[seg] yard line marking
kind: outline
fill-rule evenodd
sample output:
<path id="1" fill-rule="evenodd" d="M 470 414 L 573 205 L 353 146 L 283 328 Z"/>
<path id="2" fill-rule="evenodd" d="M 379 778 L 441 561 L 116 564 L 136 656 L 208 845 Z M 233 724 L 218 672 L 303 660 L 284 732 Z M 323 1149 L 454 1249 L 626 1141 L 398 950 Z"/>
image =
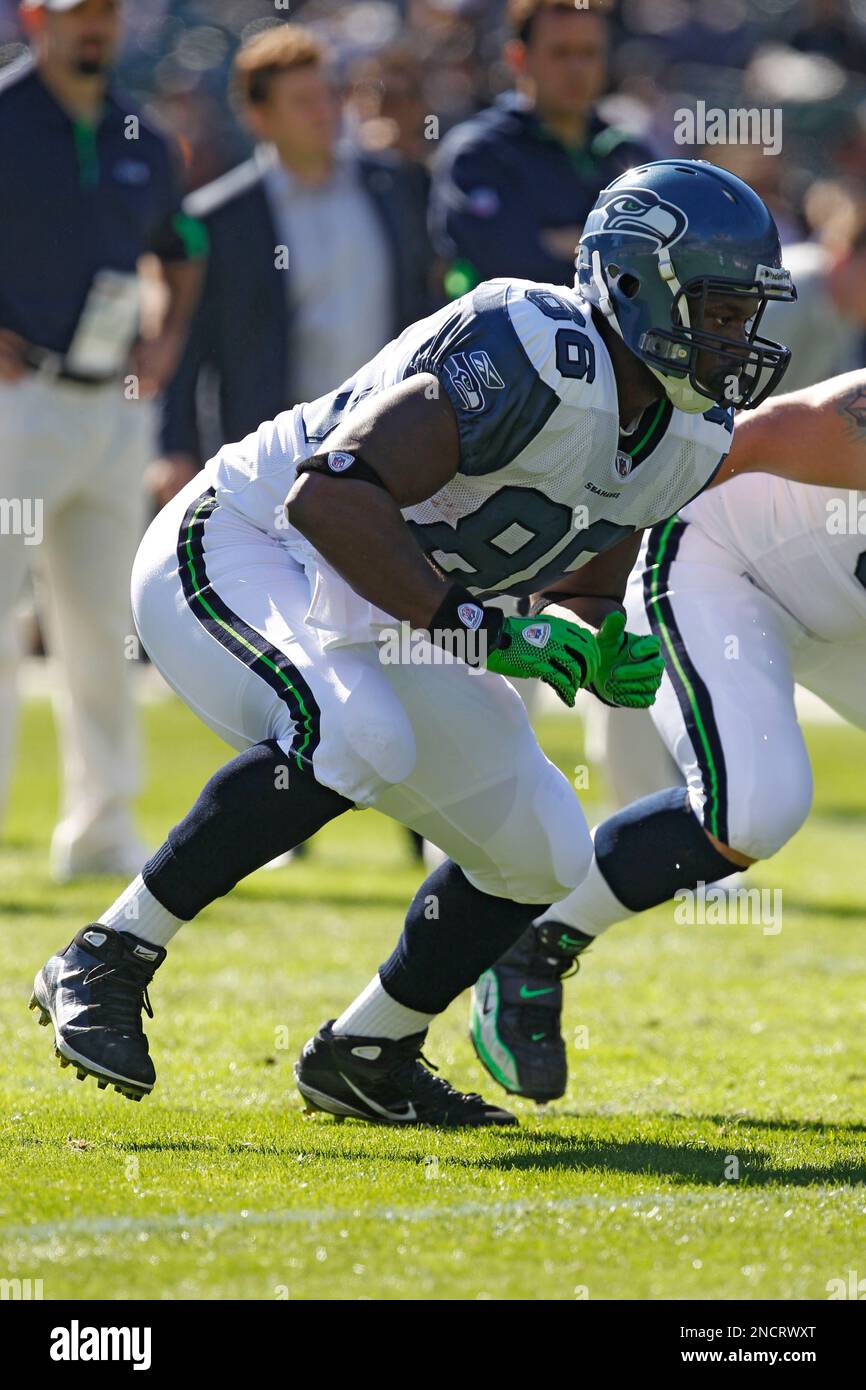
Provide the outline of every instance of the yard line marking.
<path id="1" fill-rule="evenodd" d="M 263 1212 L 254 1210 L 145 1217 L 98 1217 L 0 1227 L 0 1240 L 50 1240 L 64 1236 L 183 1231 L 193 1229 L 214 1229 L 266 1225 L 319 1224 L 330 1221 L 367 1220 L 405 1222 L 485 1216 L 492 1219 L 512 1216 L 560 1214 L 564 1212 L 608 1208 L 615 1211 L 734 1200 L 735 1194 L 726 1190 L 675 1194 L 643 1194 L 627 1198 L 590 1194 L 569 1198 L 540 1200 L 519 1199 L 487 1203 L 480 1201 L 407 1207 L 392 1206 L 345 1209 L 323 1208 L 292 1208 Z"/>

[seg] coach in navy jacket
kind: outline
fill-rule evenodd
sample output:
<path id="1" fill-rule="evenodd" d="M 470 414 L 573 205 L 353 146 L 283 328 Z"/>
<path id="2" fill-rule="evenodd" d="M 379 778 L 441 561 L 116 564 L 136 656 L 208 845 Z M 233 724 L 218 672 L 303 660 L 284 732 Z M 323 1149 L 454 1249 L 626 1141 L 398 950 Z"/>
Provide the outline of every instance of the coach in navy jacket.
<path id="1" fill-rule="evenodd" d="M 607 21 L 595 10 L 577 11 L 572 0 L 512 0 L 509 11 L 515 35 L 504 50 L 519 90 L 501 97 L 489 108 L 453 129 L 444 141 L 434 168 L 430 222 L 435 248 L 446 264 L 446 289 L 453 298 L 488 277 L 512 276 L 556 283 L 572 283 L 574 251 L 583 224 L 601 189 L 629 168 L 654 157 L 648 148 L 603 121 L 593 106 L 607 83 Z"/>

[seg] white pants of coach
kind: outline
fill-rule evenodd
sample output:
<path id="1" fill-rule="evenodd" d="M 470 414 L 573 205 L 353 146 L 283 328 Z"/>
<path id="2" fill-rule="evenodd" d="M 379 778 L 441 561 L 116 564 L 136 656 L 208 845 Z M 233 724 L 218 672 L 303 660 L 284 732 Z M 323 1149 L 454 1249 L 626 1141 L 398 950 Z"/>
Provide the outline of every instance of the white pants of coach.
<path id="1" fill-rule="evenodd" d="M 51 842 L 52 868 L 58 876 L 126 867 L 135 843 L 130 807 L 139 783 L 135 718 L 131 699 L 129 574 L 143 522 L 142 473 L 153 453 L 153 406 L 124 399 L 122 383 L 84 386 L 33 375 L 18 383 L 0 383 L 0 498 L 4 506 L 0 539 L 0 817 L 5 807 L 15 750 L 16 674 L 19 654 L 13 615 L 28 568 L 38 570 L 47 598 L 46 624 L 50 653 L 57 659 L 54 695 L 63 775 L 62 811 Z"/>
<path id="2" fill-rule="evenodd" d="M 321 633 L 305 619 L 311 602 L 311 578 L 286 545 L 215 501 L 203 473 L 161 511 L 143 541 L 133 570 L 133 608 L 138 631 L 154 664 L 197 715 L 235 750 L 274 738 L 286 752 L 291 791 L 292 756 L 302 751 L 311 758 L 317 780 L 363 807 L 374 807 L 422 834 L 456 861 L 479 890 L 523 902 L 552 902 L 583 880 L 591 858 L 591 842 L 582 810 L 568 782 L 541 752 L 518 694 L 504 678 L 454 662 L 422 665 L 384 662 L 377 642 L 359 642 L 324 650 Z"/>

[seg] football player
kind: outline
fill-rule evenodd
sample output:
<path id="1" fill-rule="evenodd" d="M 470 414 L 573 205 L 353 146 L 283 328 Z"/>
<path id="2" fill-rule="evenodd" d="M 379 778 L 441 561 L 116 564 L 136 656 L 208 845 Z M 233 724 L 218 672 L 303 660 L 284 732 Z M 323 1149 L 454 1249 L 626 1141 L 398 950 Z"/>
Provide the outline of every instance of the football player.
<path id="1" fill-rule="evenodd" d="M 65 1063 L 138 1100 L 156 1079 L 140 1019 L 149 983 L 175 931 L 248 874 L 353 807 L 375 807 L 432 840 L 450 856 L 423 884 L 410 907 L 399 944 L 358 999 L 307 1043 L 295 1072 L 308 1103 L 334 1113 L 393 1123 L 494 1124 L 514 1121 L 506 1110 L 455 1090 L 423 1065 L 421 1049 L 429 1022 L 521 937 L 534 918 L 581 883 L 593 857 L 589 831 L 570 785 L 542 754 L 509 677 L 541 679 L 571 706 L 578 688 L 589 687 L 614 703 L 651 704 L 663 672 L 657 636 L 625 633 L 621 600 L 643 529 L 669 517 L 711 482 L 729 449 L 734 405 L 752 407 L 774 388 L 786 368 L 789 352 L 757 335 L 766 301 L 795 297 L 771 214 L 747 184 L 707 162 L 672 160 L 635 168 L 603 191 L 585 227 L 576 289 L 507 279 L 492 281 L 408 329 L 331 395 L 288 411 L 220 453 L 153 521 L 132 574 L 135 620 L 150 658 L 187 704 L 237 751 L 120 897 L 38 972 L 32 1001 Z M 505 617 L 487 597 L 540 594 L 566 574 L 572 585 L 567 616 Z"/>
<path id="2" fill-rule="evenodd" d="M 685 784 L 641 798 L 597 826 L 591 869 L 578 890 L 548 911 L 494 967 L 480 978 L 473 995 L 470 1032 L 484 1066 L 508 1091 L 546 1102 L 563 1094 L 567 1077 L 565 1048 L 560 1033 L 563 976 L 575 970 L 582 952 L 610 925 L 670 899 L 677 892 L 721 879 L 776 852 L 796 833 L 808 815 L 812 793 L 810 762 L 794 705 L 794 681 L 819 695 L 847 721 L 866 730 L 866 369 L 772 400 L 738 424 L 734 446 L 712 487 L 674 517 L 650 529 L 628 586 L 625 606 L 631 631 L 658 636 L 667 667 L 651 716 Z M 828 486 L 803 481 L 821 476 Z"/>

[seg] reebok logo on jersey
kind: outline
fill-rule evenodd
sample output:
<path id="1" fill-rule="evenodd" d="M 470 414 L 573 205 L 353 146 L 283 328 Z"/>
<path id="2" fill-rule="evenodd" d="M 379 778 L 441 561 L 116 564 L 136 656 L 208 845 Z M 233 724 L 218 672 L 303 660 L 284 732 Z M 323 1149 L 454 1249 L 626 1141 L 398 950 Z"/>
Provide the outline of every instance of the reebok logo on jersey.
<path id="1" fill-rule="evenodd" d="M 504 382 L 486 351 L 474 351 L 469 354 L 469 359 L 483 386 L 493 390 L 503 390 L 505 386 Z"/>
<path id="2" fill-rule="evenodd" d="M 351 466 L 355 461 L 355 456 L 350 453 L 339 451 L 330 451 L 327 456 L 327 465 L 330 470 L 335 473 L 341 473 Z"/>
<path id="3" fill-rule="evenodd" d="M 466 602 L 458 606 L 457 613 L 460 620 L 463 625 L 470 630 L 474 631 L 478 629 L 484 617 L 484 609 L 479 605 Z"/>
<path id="4" fill-rule="evenodd" d="M 486 391 L 499 391 L 505 389 L 505 383 L 487 352 L 479 350 L 467 353 L 463 352 L 453 354 L 444 364 L 462 407 L 469 412 L 476 413 L 485 409 L 487 405 Z"/>
<path id="5" fill-rule="evenodd" d="M 523 636 L 525 640 L 535 647 L 542 648 L 546 645 L 550 637 L 551 631 L 550 623 L 540 623 L 523 629 Z"/>

